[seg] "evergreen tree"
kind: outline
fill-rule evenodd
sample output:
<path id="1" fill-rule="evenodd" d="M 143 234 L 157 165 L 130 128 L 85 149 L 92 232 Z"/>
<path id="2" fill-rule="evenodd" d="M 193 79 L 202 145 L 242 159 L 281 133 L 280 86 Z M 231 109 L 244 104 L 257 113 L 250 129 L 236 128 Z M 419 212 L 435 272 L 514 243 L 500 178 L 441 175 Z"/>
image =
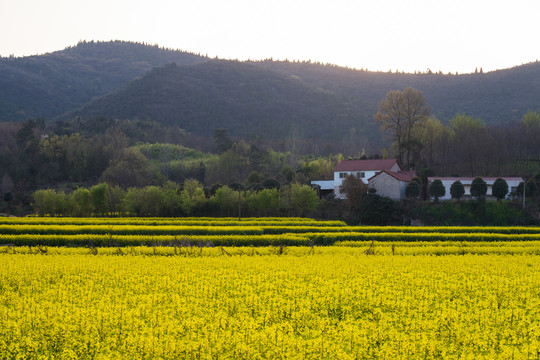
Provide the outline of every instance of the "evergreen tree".
<path id="1" fill-rule="evenodd" d="M 420 194 L 421 190 L 421 188 L 417 181 L 410 181 L 406 187 L 405 192 L 406 197 L 410 199 L 417 199 Z"/>
<path id="2" fill-rule="evenodd" d="M 430 193 L 430 196 L 434 198 L 435 202 L 436 202 L 440 199 L 438 198 L 445 196 L 446 192 L 446 190 L 441 180 L 439 179 L 435 179 L 431 184 L 429 189 Z"/>
<path id="3" fill-rule="evenodd" d="M 450 192 L 451 196 L 453 199 L 457 199 L 459 201 L 462 196 L 464 195 L 465 191 L 463 184 L 458 180 L 451 185 Z"/>
<path id="4" fill-rule="evenodd" d="M 504 179 L 500 178 L 497 178 L 494 183 L 492 187 L 492 195 L 496 197 L 498 201 L 505 198 L 508 193 L 509 188 L 507 183 Z"/>
<path id="5" fill-rule="evenodd" d="M 487 185 L 485 181 L 480 177 L 476 177 L 472 182 L 471 187 L 471 196 L 477 200 L 481 201 L 485 199 L 485 196 L 487 192 Z"/>

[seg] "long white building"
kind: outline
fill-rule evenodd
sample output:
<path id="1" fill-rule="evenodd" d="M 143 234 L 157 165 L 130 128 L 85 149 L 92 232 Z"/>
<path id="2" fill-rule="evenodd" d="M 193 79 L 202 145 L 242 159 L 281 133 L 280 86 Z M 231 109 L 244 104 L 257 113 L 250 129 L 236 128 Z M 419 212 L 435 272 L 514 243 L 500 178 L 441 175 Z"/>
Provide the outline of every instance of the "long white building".
<path id="1" fill-rule="evenodd" d="M 450 188 L 455 181 L 460 181 L 464 187 L 465 192 L 463 198 L 470 198 L 471 196 L 470 190 L 472 182 L 476 177 L 428 177 L 428 186 L 435 180 L 440 179 L 446 190 L 445 196 L 440 198 L 440 200 L 451 200 Z M 511 192 L 515 192 L 520 182 L 524 182 L 523 178 L 517 177 L 500 177 L 507 182 L 509 189 L 508 196 Z M 492 186 L 495 180 L 499 177 L 481 177 L 486 182 L 487 186 L 487 191 L 486 196 L 492 196 Z"/>

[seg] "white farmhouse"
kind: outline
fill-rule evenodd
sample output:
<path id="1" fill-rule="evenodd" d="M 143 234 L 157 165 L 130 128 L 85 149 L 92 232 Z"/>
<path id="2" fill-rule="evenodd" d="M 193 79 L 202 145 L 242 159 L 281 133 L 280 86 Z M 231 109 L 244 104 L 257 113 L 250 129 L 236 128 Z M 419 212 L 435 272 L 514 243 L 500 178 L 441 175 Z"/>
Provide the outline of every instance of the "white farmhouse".
<path id="1" fill-rule="evenodd" d="M 390 174 L 400 173 L 402 170 L 397 160 L 398 159 L 373 159 L 369 160 L 345 160 L 339 163 L 334 170 L 334 180 L 317 181 L 313 181 L 310 183 L 314 186 L 318 186 L 322 193 L 333 193 L 337 199 L 344 199 L 345 195 L 340 191 L 344 178 L 348 175 L 353 175 L 360 179 L 366 184 L 368 184 L 368 180 L 378 174 L 384 171 Z"/>

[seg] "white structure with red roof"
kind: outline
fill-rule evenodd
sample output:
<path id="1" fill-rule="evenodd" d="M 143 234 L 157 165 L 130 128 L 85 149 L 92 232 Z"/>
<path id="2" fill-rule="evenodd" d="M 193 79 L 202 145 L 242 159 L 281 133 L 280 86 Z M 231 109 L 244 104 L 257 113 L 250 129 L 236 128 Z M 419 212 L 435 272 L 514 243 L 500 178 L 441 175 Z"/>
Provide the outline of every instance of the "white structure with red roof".
<path id="1" fill-rule="evenodd" d="M 345 195 L 340 191 L 344 178 L 348 175 L 353 175 L 362 180 L 366 184 L 379 173 L 383 172 L 394 177 L 397 181 L 406 181 L 403 179 L 408 178 L 407 183 L 415 173 L 407 172 L 403 172 L 397 160 L 395 159 L 370 159 L 368 160 L 345 160 L 339 163 L 334 170 L 334 179 L 325 181 L 311 181 L 312 185 L 319 186 L 320 190 L 324 192 L 332 192 L 337 198 L 344 199 Z M 380 195 L 387 196 L 385 190 L 375 187 Z"/>
<path id="2" fill-rule="evenodd" d="M 378 195 L 390 197 L 391 199 L 398 200 L 405 199 L 405 189 L 415 175 L 415 171 L 404 171 L 396 172 L 383 170 L 370 178 L 368 187 L 376 189 Z"/>

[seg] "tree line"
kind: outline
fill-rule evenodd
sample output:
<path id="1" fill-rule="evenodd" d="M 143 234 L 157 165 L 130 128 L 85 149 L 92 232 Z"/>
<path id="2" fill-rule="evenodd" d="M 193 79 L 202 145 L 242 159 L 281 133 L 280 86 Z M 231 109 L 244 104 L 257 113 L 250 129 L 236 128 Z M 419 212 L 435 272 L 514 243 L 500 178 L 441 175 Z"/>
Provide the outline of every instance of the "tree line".
<path id="1" fill-rule="evenodd" d="M 500 201 L 508 197 L 512 199 L 525 197 L 535 197 L 537 194 L 538 184 L 540 184 L 540 171 L 534 177 L 525 183 L 520 182 L 515 191 L 511 191 L 507 182 L 502 178 L 497 178 L 492 185 L 492 196 Z M 476 200 L 481 201 L 485 200 L 488 188 L 486 181 L 481 177 L 477 177 L 472 180 L 470 191 L 471 197 Z M 423 183 L 421 178 L 415 176 L 408 184 L 405 190 L 405 194 L 408 199 L 415 200 L 419 198 L 422 194 Z M 435 202 L 446 195 L 446 188 L 440 179 L 435 179 L 429 185 L 429 193 L 425 194 L 424 198 L 433 198 Z M 451 184 L 449 191 L 452 199 L 459 201 L 465 195 L 465 189 L 461 181 L 457 180 Z"/>
<path id="2" fill-rule="evenodd" d="M 458 114 L 446 124 L 435 117 L 426 101 L 422 92 L 412 88 L 407 88 L 402 91 L 398 90 L 390 91 L 378 106 L 378 110 L 374 117 L 384 135 L 392 141 L 390 150 L 406 168 L 430 168 L 436 175 L 467 176 L 531 176 L 540 169 L 540 111 L 528 111 L 520 121 L 487 126 L 483 119 L 464 114 Z"/>
<path id="3" fill-rule="evenodd" d="M 131 121 L 99 117 L 88 121 L 75 119 L 71 122 L 46 123 L 40 119 L 31 119 L 22 123 L 0 123 L 0 207 L 0 211 L 21 214 L 31 212 L 32 193 L 37 190 L 50 188 L 68 193 L 80 187 L 88 188 L 99 183 L 106 183 L 111 186 L 117 186 L 125 190 L 136 187 L 161 186 L 168 181 L 182 184 L 189 179 L 195 179 L 208 188 L 214 185 L 240 183 L 250 189 L 260 189 L 265 181 L 276 182 L 281 185 L 308 184 L 311 179 L 330 178 L 337 163 L 344 158 L 340 155 L 317 156 L 294 154 L 290 152 L 277 152 L 270 148 L 263 148 L 255 141 L 251 142 L 230 138 L 225 129 L 216 129 L 213 141 L 206 147 L 212 150 L 205 152 L 180 144 L 196 144 L 198 140 L 176 127 L 167 127 L 151 121 Z"/>
<path id="4" fill-rule="evenodd" d="M 195 179 L 189 179 L 180 185 L 169 180 L 160 186 L 149 186 L 125 189 L 102 182 L 89 188 L 80 187 L 70 193 L 48 189 L 39 190 L 33 193 L 33 207 L 39 216 L 72 216 L 77 217 L 100 216 L 135 216 L 158 217 L 198 216 L 225 216 L 229 217 L 254 216 L 304 216 L 316 209 L 319 201 L 317 193 L 307 185 L 293 184 L 285 186 L 269 182 L 265 188 L 254 190 L 246 189 L 239 183 L 222 186 L 205 187 Z"/>

